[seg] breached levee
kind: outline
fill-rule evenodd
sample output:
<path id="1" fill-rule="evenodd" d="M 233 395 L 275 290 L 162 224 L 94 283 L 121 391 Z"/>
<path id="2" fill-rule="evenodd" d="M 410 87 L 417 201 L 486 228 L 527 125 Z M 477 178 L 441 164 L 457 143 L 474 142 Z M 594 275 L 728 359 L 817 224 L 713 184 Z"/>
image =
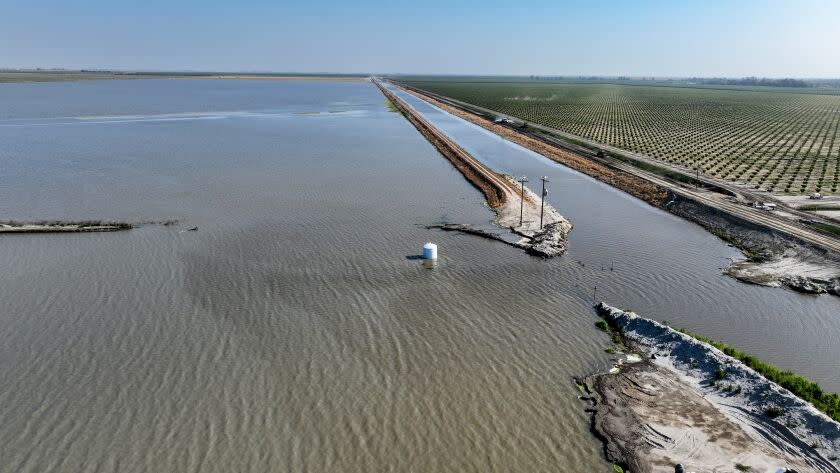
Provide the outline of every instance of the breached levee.
<path id="1" fill-rule="evenodd" d="M 636 197 L 652 205 L 700 225 L 712 233 L 736 245 L 743 253 L 761 256 L 745 261 L 734 261 L 723 273 L 745 282 L 774 287 L 784 286 L 800 292 L 816 294 L 827 293 L 840 296 L 840 254 L 817 247 L 793 235 L 787 235 L 750 219 L 745 219 L 686 195 L 676 196 L 683 184 L 675 183 L 664 185 L 662 181 L 641 174 L 629 172 L 624 162 L 618 163 L 571 143 L 572 147 L 559 145 L 556 140 L 547 140 L 531 128 L 524 129 L 491 121 L 500 114 L 487 110 L 483 113 L 472 106 L 416 88 L 391 82 L 406 92 L 437 107 L 563 165 L 576 170 Z"/>
<path id="2" fill-rule="evenodd" d="M 806 249 L 800 248 L 787 248 L 778 256 L 774 255 L 765 259 L 755 261 L 748 259 L 731 262 L 728 267 L 724 269 L 724 273 L 745 282 L 771 287 L 786 286 L 799 292 L 814 294 L 821 294 L 825 293 L 840 296 L 840 262 Z"/>
<path id="3" fill-rule="evenodd" d="M 373 81 L 391 103 L 409 120 L 468 181 L 484 193 L 488 206 L 497 214 L 492 223 L 509 229 L 521 238 L 516 242 L 509 242 L 497 235 L 462 224 L 452 223 L 428 227 L 451 231 L 458 231 L 474 235 L 497 240 L 523 249 L 531 254 L 546 257 L 554 257 L 563 254 L 567 248 L 567 236 L 572 227 L 571 223 L 549 204 L 540 207 L 540 198 L 528 188 L 522 188 L 519 183 L 510 177 L 496 173 L 468 153 L 397 96 L 385 87 L 378 80 Z M 540 227 L 541 213 L 543 226 Z"/>
<path id="4" fill-rule="evenodd" d="M 65 222 L 61 221 L 23 222 L 18 222 L 11 221 L 7 222 L 0 222 L 0 234 L 39 233 L 75 233 L 98 232 L 113 232 L 134 229 L 134 224 L 124 222 L 94 221 Z"/>
<path id="5" fill-rule="evenodd" d="M 594 403 L 592 430 L 604 443 L 604 450 L 608 459 L 635 472 L 673 472 L 675 464 L 682 463 L 687 471 L 757 471 L 840 472 L 840 424 L 778 384 L 770 381 L 745 364 L 708 344 L 649 319 L 601 303 L 595 309 L 623 338 L 629 349 L 641 355 L 641 362 L 620 364 L 617 373 L 592 375 L 584 381 Z"/>
<path id="6" fill-rule="evenodd" d="M 47 233 L 81 233 L 114 232 L 130 230 L 142 225 L 157 225 L 168 226 L 180 224 L 180 219 L 164 219 L 162 220 L 148 220 L 137 222 L 127 222 L 103 220 L 65 221 L 61 220 L 23 221 L 17 221 L 11 220 L 0 223 L 0 234 L 24 234 Z"/>

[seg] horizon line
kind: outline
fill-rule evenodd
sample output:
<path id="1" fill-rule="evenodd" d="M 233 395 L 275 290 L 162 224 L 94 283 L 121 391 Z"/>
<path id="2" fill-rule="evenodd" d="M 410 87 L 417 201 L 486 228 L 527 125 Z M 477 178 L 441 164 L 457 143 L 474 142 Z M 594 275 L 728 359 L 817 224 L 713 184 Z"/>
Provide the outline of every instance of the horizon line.
<path id="1" fill-rule="evenodd" d="M 124 74 L 221 74 L 299 75 L 304 76 L 324 75 L 347 76 L 424 76 L 447 77 L 487 77 L 546 78 L 575 78 L 612 79 L 645 79 L 649 80 L 664 79 L 767 79 L 780 80 L 784 79 L 807 80 L 840 80 L 840 76 L 836 77 L 777 76 L 743 75 L 698 75 L 624 74 L 609 74 L 567 73 L 563 74 L 547 73 L 454 73 L 438 72 L 434 73 L 422 72 L 343 72 L 321 71 L 285 71 L 263 70 L 215 70 L 193 69 L 150 69 L 88 68 L 34 67 L 0 67 L 0 72 L 9 73 L 25 73 L 29 72 L 54 73 L 101 73 Z"/>

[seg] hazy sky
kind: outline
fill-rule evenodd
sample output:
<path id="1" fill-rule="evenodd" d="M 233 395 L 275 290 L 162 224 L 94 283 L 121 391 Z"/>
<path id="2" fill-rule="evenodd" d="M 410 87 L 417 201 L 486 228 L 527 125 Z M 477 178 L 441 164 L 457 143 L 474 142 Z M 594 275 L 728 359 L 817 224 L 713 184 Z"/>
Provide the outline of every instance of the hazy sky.
<path id="1" fill-rule="evenodd" d="M 589 1 L 380 1 L 148 0 L 144 1 L 102 0 L 0 0 L 0 67 L 107 68 L 137 70 L 177 70 L 419 73 L 703 76 L 840 77 L 840 0 L 821 0 Z"/>

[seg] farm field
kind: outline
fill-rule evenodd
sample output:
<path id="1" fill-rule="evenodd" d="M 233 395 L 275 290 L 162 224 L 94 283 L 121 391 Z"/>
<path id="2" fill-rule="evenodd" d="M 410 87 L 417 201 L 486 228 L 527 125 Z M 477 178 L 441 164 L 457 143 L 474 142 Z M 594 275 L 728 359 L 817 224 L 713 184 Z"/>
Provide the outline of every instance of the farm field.
<path id="1" fill-rule="evenodd" d="M 836 193 L 840 184 L 840 97 L 832 90 L 817 94 L 815 89 L 731 88 L 649 86 L 602 83 L 541 82 L 537 81 L 507 82 L 438 79 L 402 79 L 406 84 L 603 143 L 644 154 L 657 159 L 692 169 L 697 165 L 703 173 L 719 178 L 742 183 L 750 188 L 785 194 Z"/>

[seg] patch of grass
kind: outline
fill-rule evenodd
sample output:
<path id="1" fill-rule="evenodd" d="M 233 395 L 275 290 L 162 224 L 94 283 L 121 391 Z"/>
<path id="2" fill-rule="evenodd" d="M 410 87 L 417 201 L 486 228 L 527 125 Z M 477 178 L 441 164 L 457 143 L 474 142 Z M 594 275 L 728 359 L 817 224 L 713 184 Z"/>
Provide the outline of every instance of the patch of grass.
<path id="1" fill-rule="evenodd" d="M 810 225 L 819 230 L 833 234 L 840 235 L 840 226 L 829 224 L 818 223 L 814 223 Z"/>
<path id="2" fill-rule="evenodd" d="M 808 211 L 840 211 L 840 205 L 828 205 L 822 204 L 824 205 L 814 204 L 804 205 L 799 207 L 799 210 Z"/>
<path id="3" fill-rule="evenodd" d="M 818 384 L 790 371 L 785 371 L 734 348 L 724 343 L 715 341 L 708 338 L 690 332 L 684 329 L 677 330 L 698 340 L 712 345 L 727 355 L 737 359 L 763 376 L 767 379 L 780 385 L 798 397 L 810 403 L 836 421 L 840 422 L 840 396 L 835 393 L 825 392 Z"/>
<path id="4" fill-rule="evenodd" d="M 621 334 L 615 327 L 611 326 L 607 321 L 603 320 L 597 320 L 594 325 L 599 329 L 611 335 L 611 341 L 615 346 L 604 350 L 608 353 L 616 353 L 616 352 L 624 349 L 624 340 Z"/>
<path id="5" fill-rule="evenodd" d="M 715 371 L 714 375 L 716 380 L 721 380 L 725 379 L 728 375 L 728 374 L 725 369 L 719 369 Z"/>
<path id="6" fill-rule="evenodd" d="M 752 471 L 752 467 L 750 466 L 739 463 L 735 463 L 735 468 L 739 471 L 747 472 Z"/>
<path id="7" fill-rule="evenodd" d="M 390 99 L 386 98 L 385 99 L 385 105 L 388 111 L 395 113 L 400 113 L 400 111 L 393 103 Z"/>
<path id="8" fill-rule="evenodd" d="M 771 418 L 776 418 L 783 414 L 783 411 L 780 407 L 776 406 L 771 406 L 766 409 L 764 413 L 767 416 Z"/>
<path id="9" fill-rule="evenodd" d="M 615 152 L 608 152 L 607 155 L 614 158 L 632 165 L 638 168 L 669 179 L 687 184 L 694 185 L 696 181 L 695 179 L 682 173 L 677 172 L 648 162 L 637 160 Z"/>
<path id="10" fill-rule="evenodd" d="M 564 138 L 564 140 L 572 144 L 588 149 L 593 149 L 593 147 L 589 144 L 583 141 L 571 138 Z"/>

